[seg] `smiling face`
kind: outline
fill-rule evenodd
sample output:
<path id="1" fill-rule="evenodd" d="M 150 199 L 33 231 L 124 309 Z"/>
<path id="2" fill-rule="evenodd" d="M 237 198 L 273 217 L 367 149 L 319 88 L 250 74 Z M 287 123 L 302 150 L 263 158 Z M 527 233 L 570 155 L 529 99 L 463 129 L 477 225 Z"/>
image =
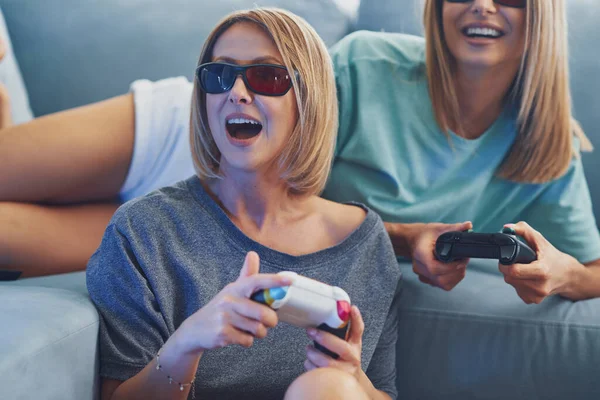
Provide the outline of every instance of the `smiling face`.
<path id="1" fill-rule="evenodd" d="M 443 33 L 450 52 L 454 57 L 458 68 L 473 69 L 488 69 L 496 67 L 509 68 L 517 72 L 524 52 L 526 9 L 522 8 L 507 7 L 496 3 L 492 0 L 476 0 L 460 3 L 450 2 L 443 0 Z"/>
<path id="2" fill-rule="evenodd" d="M 280 154 L 296 125 L 298 118 L 298 109 L 293 88 L 284 95 L 277 97 L 258 95 L 247 88 L 241 76 L 238 76 L 231 90 L 224 93 L 206 95 L 206 108 L 210 130 L 221 154 L 220 167 L 224 172 L 237 169 L 249 172 L 269 169 Z M 213 48 L 212 61 L 239 65 L 258 64 L 270 64 L 283 65 L 283 60 L 277 48 L 267 33 L 257 25 L 247 22 L 239 22 L 227 29 L 217 40 Z"/>

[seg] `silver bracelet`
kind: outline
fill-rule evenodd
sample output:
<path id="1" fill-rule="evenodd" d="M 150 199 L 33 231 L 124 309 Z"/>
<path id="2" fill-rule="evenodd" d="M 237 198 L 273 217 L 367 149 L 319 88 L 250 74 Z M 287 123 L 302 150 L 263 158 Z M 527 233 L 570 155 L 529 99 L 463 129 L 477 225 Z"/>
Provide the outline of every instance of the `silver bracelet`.
<path id="1" fill-rule="evenodd" d="M 168 381 L 169 379 L 169 384 L 172 384 L 174 381 L 179 387 L 180 391 L 183 391 L 186 386 L 192 386 L 195 380 L 195 376 L 189 383 L 184 383 L 176 381 L 173 377 L 167 374 L 163 371 L 167 376 Z M 160 364 L 160 359 L 159 359 L 162 348 L 158 351 L 158 352 L 156 356 L 156 370 L 161 370 L 162 372 L 162 367 Z"/>

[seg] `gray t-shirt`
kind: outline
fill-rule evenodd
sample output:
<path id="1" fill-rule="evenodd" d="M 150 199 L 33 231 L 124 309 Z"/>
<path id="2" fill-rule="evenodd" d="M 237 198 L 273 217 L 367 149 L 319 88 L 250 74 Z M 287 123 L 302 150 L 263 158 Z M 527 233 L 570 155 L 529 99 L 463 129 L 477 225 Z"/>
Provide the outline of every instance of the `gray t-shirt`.
<path id="1" fill-rule="evenodd" d="M 339 245 L 309 255 L 293 256 L 269 249 L 244 235 L 205 191 L 196 176 L 170 187 L 164 188 L 124 204 L 116 213 L 107 228 L 101 246 L 90 259 L 87 269 L 87 284 L 90 295 L 101 315 L 100 345 L 100 373 L 102 377 L 125 381 L 138 373 L 154 358 L 161 347 L 185 319 L 202 307 L 226 285 L 236 279 L 247 252 L 252 250 L 260 254 L 260 273 L 274 273 L 287 270 L 343 288 L 361 311 L 365 322 L 363 341 L 362 367 L 376 387 L 396 398 L 395 377 L 395 349 L 398 327 L 397 307 L 391 304 L 398 301 L 400 274 L 388 236 L 381 220 L 373 211 L 368 210 L 365 221 Z M 197 398 L 268 399 L 281 399 L 290 383 L 304 372 L 305 346 L 311 342 L 303 329 L 280 322 L 264 339 L 256 340 L 251 348 L 235 346 L 206 351 L 201 359 L 196 375 L 195 392 Z"/>

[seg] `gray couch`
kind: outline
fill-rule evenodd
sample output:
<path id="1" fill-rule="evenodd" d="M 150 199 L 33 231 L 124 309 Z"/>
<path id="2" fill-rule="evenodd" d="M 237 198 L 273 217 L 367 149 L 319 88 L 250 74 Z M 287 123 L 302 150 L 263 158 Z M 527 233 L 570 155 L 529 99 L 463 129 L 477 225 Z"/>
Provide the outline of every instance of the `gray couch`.
<path id="1" fill-rule="evenodd" d="M 524 306 L 511 287 L 504 283 L 493 262 L 472 262 L 465 280 L 449 293 L 419 283 L 407 262 L 401 265 L 405 277 L 398 345 L 397 375 L 400 399 L 529 399 L 600 398 L 597 368 L 600 363 L 600 299 L 573 303 L 556 297 L 535 306 Z M 205 35 L 220 16 L 235 8 L 252 6 L 256 0 L 222 0 L 217 2 L 194 0 L 105 0 L 101 2 L 90 0 L 0 0 L 33 112 L 39 115 L 124 93 L 132 80 L 140 78 L 156 79 L 177 75 L 190 76 Z M 97 394 L 97 348 L 98 316 L 88 298 L 82 272 L 53 277 L 26 279 L 0 285 L 0 399 L 91 399 Z M 330 45 L 354 28 L 421 33 L 418 0 L 363 0 L 356 19 L 341 12 L 331 0 L 281 1 L 261 1 L 260 4 L 284 6 L 306 17 Z M 600 40 L 600 3 L 589 0 L 568 0 L 571 25 L 572 75 L 575 111 L 593 142 L 600 148 L 600 137 L 595 129 L 600 123 L 600 113 L 596 112 L 600 89 L 600 60 L 594 54 Z M 0 66 L 0 80 L 10 79 L 15 98 L 21 98 L 12 111 L 23 120 L 28 116 L 27 98 L 19 82 L 17 65 L 10 56 Z M 596 212 L 600 216 L 600 157 L 595 153 L 583 156 Z"/>

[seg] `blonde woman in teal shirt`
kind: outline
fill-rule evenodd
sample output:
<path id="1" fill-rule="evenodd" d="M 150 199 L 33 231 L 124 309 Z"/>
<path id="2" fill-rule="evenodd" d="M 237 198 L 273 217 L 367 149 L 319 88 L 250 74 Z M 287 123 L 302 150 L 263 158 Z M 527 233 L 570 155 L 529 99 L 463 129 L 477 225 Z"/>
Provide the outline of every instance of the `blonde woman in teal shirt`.
<path id="1" fill-rule="evenodd" d="M 511 222 L 537 252 L 539 261 L 528 265 L 499 266 L 506 280 L 526 303 L 538 302 L 555 293 L 574 300 L 600 296 L 600 240 L 578 151 L 592 148 L 571 114 L 564 0 L 427 0 L 424 7 L 425 39 L 396 34 L 359 32 L 348 36 L 330 51 L 336 68 L 340 114 L 340 126 L 335 159 L 324 196 L 337 201 L 362 201 L 382 215 L 399 256 L 412 257 L 414 270 L 422 281 L 450 291 L 465 276 L 467 261 L 441 265 L 433 256 L 433 245 L 439 233 L 473 227 L 477 232 L 495 232 Z M 133 85 L 133 93 L 90 106 L 61 113 L 6 130 L 0 138 L 0 171 L 19 171 L 14 174 L 0 174 L 0 201 L 12 200 L 0 204 L 0 228 L 0 252 L 0 268 L 21 268 L 31 275 L 80 270 L 98 245 L 105 226 L 118 204 L 108 201 L 120 195 L 123 201 L 194 174 L 187 136 L 192 85 L 183 78 L 151 83 L 144 81 Z M 21 202 L 80 202 L 92 200 L 97 203 L 66 207 L 26 204 Z M 21 224 L 4 225 L 4 214 Z M 37 252 L 31 252 L 31 243 L 37 243 Z M 28 229 L 28 221 L 37 229 Z"/>
<path id="2" fill-rule="evenodd" d="M 465 277 L 467 260 L 446 264 L 436 261 L 433 252 L 435 240 L 441 232 L 472 228 L 480 232 L 497 232 L 508 223 L 537 251 L 538 261 L 527 265 L 498 266 L 508 282 L 526 303 L 539 303 L 549 295 L 558 294 L 574 300 L 600 296 L 600 240 L 579 155 L 579 148 L 589 150 L 591 145 L 572 116 L 568 76 L 565 11 L 564 0 L 427 0 L 424 5 L 425 39 L 398 34 L 358 32 L 345 38 L 331 50 L 336 71 L 341 118 L 334 166 L 324 196 L 339 201 L 350 199 L 365 202 L 377 210 L 386 222 L 398 255 L 412 257 L 414 270 L 422 282 L 450 290 Z"/>

